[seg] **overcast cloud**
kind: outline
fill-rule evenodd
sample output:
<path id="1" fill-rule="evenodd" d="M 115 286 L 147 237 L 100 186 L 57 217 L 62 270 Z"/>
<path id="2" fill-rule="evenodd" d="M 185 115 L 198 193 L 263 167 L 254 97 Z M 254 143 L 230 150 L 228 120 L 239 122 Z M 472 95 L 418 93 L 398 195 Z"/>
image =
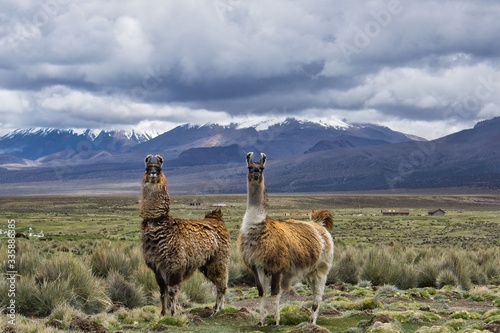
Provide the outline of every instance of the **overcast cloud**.
<path id="1" fill-rule="evenodd" d="M 388 0 L 361 1 L 295 0 L 134 1 L 130 0 L 100 1 L 50 0 L 42 2 L 33 0 L 0 0 L 0 135 L 16 128 L 35 127 L 155 129 L 162 132 L 184 123 L 239 122 L 257 115 L 286 115 L 312 119 L 345 119 L 349 122 L 369 122 L 388 126 L 393 129 L 433 139 L 471 126 L 481 120 L 500 116 L 500 77 L 498 32 L 500 28 L 500 3 L 492 0 L 424 0 L 420 1 Z"/>

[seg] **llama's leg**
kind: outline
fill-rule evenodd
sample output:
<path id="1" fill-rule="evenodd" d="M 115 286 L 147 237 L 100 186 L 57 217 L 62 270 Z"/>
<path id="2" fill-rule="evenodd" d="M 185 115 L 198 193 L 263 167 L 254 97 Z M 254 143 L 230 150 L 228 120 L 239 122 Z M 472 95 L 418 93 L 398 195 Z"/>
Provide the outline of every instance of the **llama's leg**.
<path id="1" fill-rule="evenodd" d="M 280 305 L 281 289 L 282 277 L 282 273 L 276 273 L 272 275 L 271 280 L 271 296 L 276 298 L 275 299 L 275 326 L 279 326 L 280 318 Z"/>
<path id="2" fill-rule="evenodd" d="M 162 276 L 161 273 L 156 271 L 155 273 L 155 277 L 158 285 L 159 285 L 160 291 L 161 311 L 161 316 L 165 315 L 166 311 L 165 306 L 165 298 L 167 289 L 167 285 Z"/>
<path id="3" fill-rule="evenodd" d="M 264 295 L 264 290 L 262 285 L 261 284 L 257 270 L 256 266 L 252 266 L 252 271 L 254 275 L 254 280 L 255 278 L 256 285 L 258 292 L 259 297 L 263 297 Z"/>
<path id="4" fill-rule="evenodd" d="M 172 286 L 168 286 L 167 288 L 168 292 L 167 301 L 167 306 L 170 310 L 171 315 L 173 316 L 176 314 L 177 302 L 177 295 L 179 288 L 180 290 L 179 285 L 176 285 Z"/>
<path id="5" fill-rule="evenodd" d="M 319 306 L 322 299 L 325 287 L 327 276 L 326 274 L 319 274 L 317 271 L 313 276 L 307 277 L 306 280 L 308 284 L 311 289 L 313 296 L 312 315 L 311 313 L 310 322 L 315 325 L 317 320 L 319 310 Z"/>
<path id="6" fill-rule="evenodd" d="M 223 262 L 220 263 L 214 262 L 208 264 L 200 270 L 205 276 L 208 279 L 215 285 L 217 291 L 216 302 L 214 306 L 214 310 L 212 314 L 213 315 L 220 311 L 220 310 L 224 308 L 224 299 L 227 287 L 228 278 L 227 265 Z"/>
<path id="7" fill-rule="evenodd" d="M 262 288 L 262 295 L 263 296 L 259 295 L 261 297 L 260 308 L 260 319 L 257 325 L 258 326 L 264 326 L 265 322 L 266 315 L 265 306 L 265 296 L 267 287 L 271 281 L 271 277 L 268 275 L 266 275 L 263 269 L 256 269 L 257 273 L 258 280 Z"/>

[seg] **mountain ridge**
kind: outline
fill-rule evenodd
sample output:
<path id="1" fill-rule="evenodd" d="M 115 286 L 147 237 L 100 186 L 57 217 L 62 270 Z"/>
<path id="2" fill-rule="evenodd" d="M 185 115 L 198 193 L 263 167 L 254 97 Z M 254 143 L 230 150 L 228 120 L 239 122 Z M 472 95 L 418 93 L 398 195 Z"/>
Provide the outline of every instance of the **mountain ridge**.
<path id="1" fill-rule="evenodd" d="M 191 126 L 182 125 L 144 142 L 127 147 L 118 145 L 121 141 L 105 135 L 100 139 L 101 147 L 88 146 L 87 150 L 62 150 L 35 160 L 25 160 L 25 165 L 19 164 L 20 157 L 0 155 L 0 183 L 18 186 L 20 192 L 25 191 L 26 182 L 33 185 L 52 183 L 55 187 L 75 182 L 92 184 L 97 181 L 100 187 L 108 184 L 113 188 L 119 189 L 121 184 L 140 183 L 145 154 L 160 154 L 165 158 L 164 169 L 170 182 L 169 187 L 178 193 L 244 193 L 246 189 L 244 156 L 248 151 L 265 152 L 268 157 L 266 168 L 266 184 L 271 192 L 312 192 L 357 191 L 463 187 L 487 189 L 500 189 L 500 117 L 484 121 L 471 128 L 431 141 L 411 140 L 404 134 L 374 125 L 357 125 L 346 128 L 329 128 L 321 125 L 291 120 L 285 123 L 278 123 L 259 130 L 254 127 L 239 128 L 237 124 L 227 126 L 212 124 Z M 57 157 L 66 153 L 68 158 Z M 45 190 L 38 188 L 41 193 Z"/>

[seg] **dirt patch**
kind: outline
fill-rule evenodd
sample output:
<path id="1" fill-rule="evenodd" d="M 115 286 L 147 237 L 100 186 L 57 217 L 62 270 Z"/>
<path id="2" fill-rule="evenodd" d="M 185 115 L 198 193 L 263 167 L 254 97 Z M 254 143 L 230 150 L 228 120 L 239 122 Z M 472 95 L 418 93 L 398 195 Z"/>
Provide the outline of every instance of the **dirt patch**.
<path id="1" fill-rule="evenodd" d="M 162 324 L 157 324 L 149 328 L 148 332 L 163 332 L 169 330 L 169 326 Z"/>
<path id="2" fill-rule="evenodd" d="M 245 319 L 253 317 L 249 310 L 248 309 L 243 307 L 239 311 L 235 313 L 230 313 L 222 314 L 217 317 L 221 318 L 240 319 Z"/>
<path id="3" fill-rule="evenodd" d="M 500 333 L 500 320 L 498 320 L 491 323 L 485 325 L 485 329 L 486 329 L 494 333 Z"/>

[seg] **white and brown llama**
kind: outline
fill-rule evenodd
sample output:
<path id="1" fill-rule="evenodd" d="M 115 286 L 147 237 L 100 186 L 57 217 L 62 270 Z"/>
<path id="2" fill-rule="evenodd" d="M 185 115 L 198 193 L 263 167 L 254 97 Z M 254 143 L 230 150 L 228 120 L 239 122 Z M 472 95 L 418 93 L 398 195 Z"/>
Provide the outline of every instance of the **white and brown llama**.
<path id="1" fill-rule="evenodd" d="M 204 219 L 197 220 L 177 218 L 170 216 L 170 200 L 165 176 L 162 170 L 163 160 L 161 156 L 155 155 L 157 161 L 153 161 L 153 155 L 148 155 L 145 160 L 145 171 L 142 184 L 142 196 L 140 209 L 142 236 L 142 249 L 146 264 L 154 273 L 160 289 L 161 307 L 161 314 L 165 315 L 167 308 L 173 316 L 176 312 L 177 296 L 181 283 L 188 278 L 197 270 L 201 271 L 205 277 L 215 285 L 217 292 L 216 301 L 213 311 L 213 315 L 224 307 L 224 296 L 227 288 L 228 272 L 227 268 L 230 254 L 230 235 L 222 219 L 222 211 L 218 208 L 207 214 Z"/>
<path id="2" fill-rule="evenodd" d="M 279 304 L 282 289 L 288 287 L 292 279 L 297 276 L 302 276 L 309 286 L 313 294 L 313 302 L 310 323 L 316 324 L 320 303 L 323 295 L 328 272 L 332 266 L 334 249 L 334 242 L 329 230 L 333 225 L 333 220 L 330 212 L 324 210 L 313 212 L 312 219 L 315 223 L 293 220 L 276 220 L 268 217 L 268 206 L 267 193 L 263 173 L 267 155 L 261 153 L 260 162 L 252 161 L 253 152 L 246 155 L 248 169 L 247 182 L 247 207 L 239 233 L 238 244 L 245 264 L 254 273 L 258 291 L 261 301 L 260 311 L 261 317 L 258 325 L 265 325 L 265 315 L 264 306 L 266 290 L 270 285 L 271 296 L 275 298 L 275 325 L 279 326 L 280 316 L 280 308 Z"/>

